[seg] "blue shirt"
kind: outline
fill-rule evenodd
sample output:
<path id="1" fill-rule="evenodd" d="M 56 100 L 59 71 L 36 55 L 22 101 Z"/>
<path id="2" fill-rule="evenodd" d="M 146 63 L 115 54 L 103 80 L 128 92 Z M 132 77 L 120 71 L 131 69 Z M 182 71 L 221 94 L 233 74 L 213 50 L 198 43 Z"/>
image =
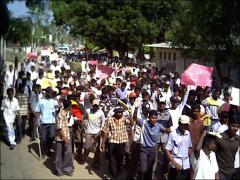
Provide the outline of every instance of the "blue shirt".
<path id="1" fill-rule="evenodd" d="M 177 127 L 177 129 L 173 131 L 169 134 L 169 138 L 167 144 L 165 148 L 166 149 L 169 151 L 171 151 L 172 156 L 175 161 L 182 166 L 184 170 L 190 168 L 190 165 L 188 151 L 192 146 L 191 139 L 189 131 L 186 130 L 184 134 L 181 134 L 179 129 Z M 173 164 L 171 163 L 170 162 L 170 167 L 175 168 Z"/>
<path id="2" fill-rule="evenodd" d="M 159 141 L 161 135 L 164 129 L 163 125 L 158 122 L 157 121 L 154 125 L 150 124 L 149 120 L 146 120 L 148 121 L 142 119 L 137 122 L 140 124 L 140 127 L 143 127 L 143 147 L 155 147 Z"/>
<path id="3" fill-rule="evenodd" d="M 41 113 L 40 114 L 40 123 L 43 124 L 52 124 L 56 122 L 56 106 L 58 105 L 56 101 L 52 99 L 47 99 L 43 98 L 45 99 L 40 99 L 38 105 L 37 103 L 36 112 L 37 112 Z"/>

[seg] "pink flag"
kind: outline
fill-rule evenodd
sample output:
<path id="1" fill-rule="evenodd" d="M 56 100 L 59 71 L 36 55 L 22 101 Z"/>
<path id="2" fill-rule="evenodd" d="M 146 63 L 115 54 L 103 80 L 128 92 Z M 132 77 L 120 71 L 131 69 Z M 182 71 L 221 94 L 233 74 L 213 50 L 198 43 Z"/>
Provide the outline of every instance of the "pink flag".
<path id="1" fill-rule="evenodd" d="M 94 65 L 98 65 L 98 61 L 96 60 L 90 59 L 88 62 L 88 64 Z"/>
<path id="2" fill-rule="evenodd" d="M 114 70 L 114 69 L 108 66 L 102 65 L 98 65 L 96 69 L 96 77 L 101 78 L 101 79 L 106 78 L 111 75 Z"/>
<path id="3" fill-rule="evenodd" d="M 181 84 L 189 85 L 202 86 L 206 86 L 211 87 L 211 83 L 212 81 L 211 77 L 213 69 L 212 67 L 209 67 L 193 63 L 182 73 L 181 78 Z"/>

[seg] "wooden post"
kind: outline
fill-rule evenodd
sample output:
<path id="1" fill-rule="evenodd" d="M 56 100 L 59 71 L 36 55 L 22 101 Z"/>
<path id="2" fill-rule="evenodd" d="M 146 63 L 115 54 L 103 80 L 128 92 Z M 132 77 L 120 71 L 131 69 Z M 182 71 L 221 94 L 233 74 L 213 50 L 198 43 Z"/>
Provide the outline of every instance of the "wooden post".
<path id="1" fill-rule="evenodd" d="M 0 54 L 3 58 L 2 54 L 3 56 L 3 36 L 1 36 L 0 43 Z"/>
<path id="2" fill-rule="evenodd" d="M 14 70 L 13 83 L 13 89 L 16 89 L 14 88 L 15 86 L 16 72 L 16 71 L 18 68 L 18 58 L 16 54 L 15 56 L 14 66 Z"/>
<path id="3" fill-rule="evenodd" d="M 3 40 L 3 58 L 5 62 L 6 60 L 6 40 Z"/>
<path id="4" fill-rule="evenodd" d="M 36 128 L 37 135 L 37 139 L 39 150 L 39 159 L 41 162 L 42 156 L 41 150 L 40 137 L 38 129 L 38 125 Z"/>

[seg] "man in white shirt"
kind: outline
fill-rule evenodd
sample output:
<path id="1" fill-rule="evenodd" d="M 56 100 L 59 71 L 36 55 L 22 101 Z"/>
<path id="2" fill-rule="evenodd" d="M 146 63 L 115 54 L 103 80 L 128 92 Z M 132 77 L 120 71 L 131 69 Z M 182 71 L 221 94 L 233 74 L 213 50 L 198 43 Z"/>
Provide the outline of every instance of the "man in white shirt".
<path id="1" fill-rule="evenodd" d="M 31 74 L 31 80 L 34 81 L 38 79 L 38 72 L 36 70 L 35 66 L 31 66 L 31 71 L 28 72 Z"/>
<path id="2" fill-rule="evenodd" d="M 57 70 L 61 72 L 61 67 L 59 66 L 57 61 L 55 59 L 53 62 L 52 60 L 52 65 L 50 66 L 50 70 L 51 69 L 54 74 L 56 70 Z"/>
<path id="3" fill-rule="evenodd" d="M 29 140 L 30 142 L 35 140 L 36 132 L 36 128 L 35 124 L 37 115 L 36 113 L 36 109 L 39 101 L 43 96 L 41 92 L 41 86 L 38 84 L 36 84 L 32 93 L 31 94 L 29 101 L 30 106 L 29 117 L 29 122 L 30 136 L 30 140 Z"/>
<path id="4" fill-rule="evenodd" d="M 31 71 L 31 67 L 36 65 L 35 64 L 35 63 L 30 60 L 27 60 L 25 66 L 25 75 L 26 73 Z"/>
<path id="5" fill-rule="evenodd" d="M 20 116 L 20 109 L 18 101 L 13 95 L 14 92 L 12 88 L 8 88 L 10 89 L 7 89 L 7 94 L 8 96 L 4 99 L 2 103 L 1 110 L 3 110 L 3 115 L 7 128 L 8 140 L 10 144 L 10 149 L 12 150 L 16 146 L 15 137 L 15 133 L 14 129 L 13 124 L 15 120 L 16 116 Z"/>
<path id="6" fill-rule="evenodd" d="M 191 162 L 192 168 L 194 172 L 193 177 L 193 179 L 219 179 L 218 172 L 219 168 L 217 163 L 216 156 L 214 151 L 216 150 L 216 136 L 213 135 L 213 133 L 206 134 L 206 129 L 202 134 L 202 135 L 194 152 L 191 156 Z"/>
<path id="7" fill-rule="evenodd" d="M 178 121 L 180 117 L 182 114 L 183 109 L 187 101 L 189 92 L 189 88 L 185 93 L 183 100 L 180 102 L 181 101 L 173 96 L 172 96 L 170 100 L 171 100 L 171 109 L 169 109 L 169 112 L 171 116 L 173 125 L 171 128 L 172 131 L 176 129 L 178 126 Z"/>
<path id="8" fill-rule="evenodd" d="M 100 100 L 98 99 L 94 99 L 92 103 L 92 109 L 90 109 L 86 110 L 86 113 L 84 119 L 86 119 L 86 141 L 84 147 L 84 149 L 83 158 L 81 163 L 84 163 L 89 154 L 91 148 L 94 146 L 96 147 L 94 155 L 94 162 L 93 166 L 98 169 L 100 161 L 100 155 L 99 157 L 100 151 L 100 146 L 99 148 L 100 142 L 100 132 L 103 126 L 105 121 L 105 117 L 104 112 L 100 109 L 99 108 Z"/>
<path id="9" fill-rule="evenodd" d="M 9 65 L 9 69 L 6 73 L 5 78 L 6 88 L 9 89 L 7 88 L 12 88 L 13 84 L 13 80 L 14 74 L 13 65 Z M 15 76 L 15 79 L 17 79 L 17 76 Z"/>
<path id="10" fill-rule="evenodd" d="M 190 123 L 190 118 L 185 115 L 181 115 L 179 119 L 179 124 L 178 128 L 170 133 L 169 137 L 165 150 L 166 155 L 170 162 L 170 166 L 168 179 L 187 179 L 189 178 L 190 164 L 189 157 L 189 153 L 191 150 L 192 146 L 190 134 L 188 130 L 187 130 Z"/>

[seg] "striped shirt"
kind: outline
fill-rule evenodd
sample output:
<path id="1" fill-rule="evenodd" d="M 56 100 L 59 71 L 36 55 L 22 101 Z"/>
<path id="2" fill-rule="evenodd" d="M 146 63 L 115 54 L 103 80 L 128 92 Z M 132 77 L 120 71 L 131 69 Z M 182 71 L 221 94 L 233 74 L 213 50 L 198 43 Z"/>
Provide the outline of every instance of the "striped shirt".
<path id="1" fill-rule="evenodd" d="M 28 114 L 28 99 L 27 95 L 23 94 L 17 94 L 16 98 L 18 99 L 20 110 L 20 115 L 23 116 L 27 116 Z"/>
<path id="2" fill-rule="evenodd" d="M 210 114 L 211 119 L 215 119 L 215 120 L 219 119 L 218 112 L 218 110 L 223 103 L 221 99 L 214 100 L 212 97 L 209 97 L 205 99 L 202 103 L 205 108 L 206 106 L 206 112 L 209 116 Z"/>
<path id="3" fill-rule="evenodd" d="M 69 141 L 70 139 L 70 132 L 68 126 L 69 112 L 62 109 L 61 109 L 57 116 L 57 130 L 60 130 L 61 129 L 63 133 L 64 137 L 66 137 Z M 63 141 L 63 140 L 57 132 L 56 139 L 56 141 Z"/>
<path id="4" fill-rule="evenodd" d="M 124 116 L 120 119 L 119 120 L 113 117 L 109 117 L 106 121 L 102 130 L 106 133 L 108 134 L 109 142 L 112 143 L 116 143 L 118 144 L 127 142 L 129 139 L 128 140 L 128 135 L 127 128 L 129 124 L 130 126 L 130 120 Z"/>

